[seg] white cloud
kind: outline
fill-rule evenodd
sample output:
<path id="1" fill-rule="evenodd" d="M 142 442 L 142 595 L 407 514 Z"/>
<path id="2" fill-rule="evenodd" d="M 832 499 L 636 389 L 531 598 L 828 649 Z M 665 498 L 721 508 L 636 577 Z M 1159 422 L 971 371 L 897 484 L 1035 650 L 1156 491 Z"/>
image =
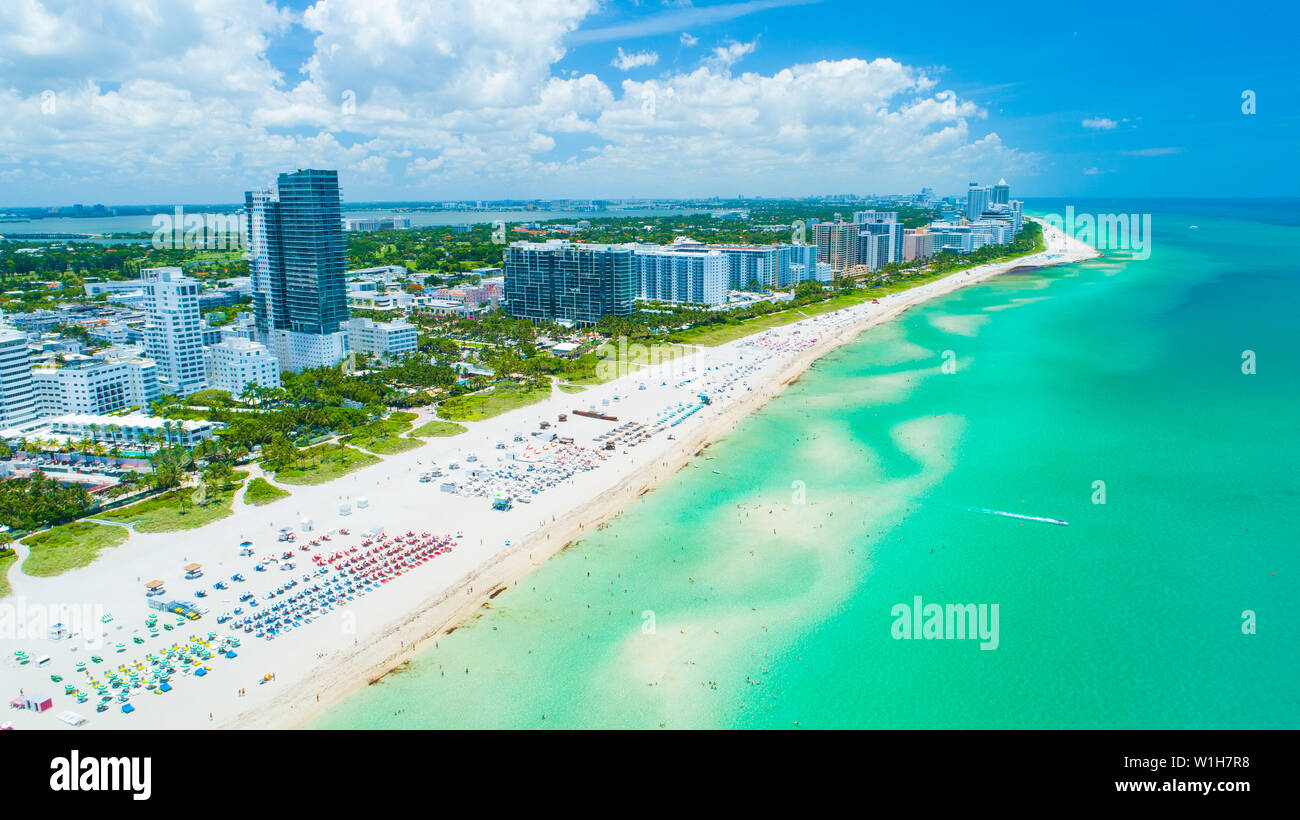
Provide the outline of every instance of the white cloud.
<path id="1" fill-rule="evenodd" d="M 1082 120 L 1082 126 L 1089 129 L 1098 130 L 1114 130 L 1119 124 L 1114 120 L 1103 117 L 1097 117 Z"/>
<path id="2" fill-rule="evenodd" d="M 682 32 L 680 36 L 680 44 L 684 47 L 692 47 L 698 44 L 699 40 L 698 38 L 686 32 Z"/>
<path id="3" fill-rule="evenodd" d="M 747 43 L 734 41 L 715 47 L 709 57 L 705 58 L 705 64 L 717 70 L 725 71 L 745 56 L 755 51 L 758 43 L 757 39 Z"/>
<path id="4" fill-rule="evenodd" d="M 823 61 L 731 76 L 735 62 L 753 52 L 758 42 L 719 44 L 697 69 L 611 85 L 592 73 L 561 71 L 556 64 L 598 0 L 442 0 L 436 8 L 417 0 L 318 0 L 300 19 L 316 38 L 303 75 L 287 78 L 267 59 L 268 48 L 290 19 L 267 0 L 99 0 L 92 14 L 74 0 L 11 0 L 0 10 L 0 173 L 5 203 L 237 201 L 245 189 L 268 181 L 279 171 L 302 167 L 340 168 L 348 198 L 689 195 L 742 191 L 795 194 L 831 190 L 910 190 L 1026 171 L 1037 159 L 1004 145 L 997 134 L 976 130 L 985 110 L 943 89 L 923 70 L 887 59 Z M 55 91 L 56 112 L 41 114 L 41 91 Z"/>
<path id="5" fill-rule="evenodd" d="M 1088 175 L 1099 175 L 1103 173 L 1099 168 L 1095 167 L 1091 167 L 1083 170 L 1083 174 Z"/>
<path id="6" fill-rule="evenodd" d="M 620 46 L 617 51 L 617 57 L 610 63 L 621 70 L 626 71 L 639 67 L 653 66 L 658 62 L 659 56 L 657 52 L 648 50 L 643 52 L 627 53 Z"/>

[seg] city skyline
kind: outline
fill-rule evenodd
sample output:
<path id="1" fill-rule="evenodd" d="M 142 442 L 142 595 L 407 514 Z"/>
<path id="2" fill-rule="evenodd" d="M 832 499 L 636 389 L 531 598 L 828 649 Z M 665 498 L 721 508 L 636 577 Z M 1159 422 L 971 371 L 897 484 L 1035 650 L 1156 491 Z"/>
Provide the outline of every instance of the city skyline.
<path id="1" fill-rule="evenodd" d="M 1283 195 L 1297 159 L 1259 150 L 1278 128 L 1294 128 L 1295 90 L 1274 82 L 1285 49 L 1262 47 L 1288 29 L 1228 19 L 1210 31 L 1166 10 L 1122 8 L 1128 28 L 1101 12 L 1084 21 L 1048 10 L 1053 63 L 1088 62 L 1088 83 L 1072 68 L 1041 69 L 1048 47 L 1000 15 L 984 19 L 962 4 L 936 5 L 926 13 L 961 25 L 935 26 L 838 1 L 757 0 L 703 4 L 598 4 L 592 0 L 530 2 L 478 14 L 475 0 L 456 0 L 449 14 L 425 14 L 418 3 L 394 3 L 369 12 L 352 3 L 159 4 L 152 15 L 133 16 L 117 3 L 101 3 L 93 20 L 80 18 L 76 5 L 48 0 L 0 14 L 0 49 L 15 58 L 0 64 L 0 99 L 14 115 L 0 129 L 0 171 L 6 207 L 80 201 L 124 204 L 219 201 L 286 167 L 331 167 L 350 176 L 353 201 L 704 196 L 796 196 L 815 191 L 957 189 L 968 179 L 1017 178 L 1023 195 Z M 1193 56 L 1251 39 L 1230 72 Z M 1157 22 L 1177 48 L 1154 43 L 1140 34 Z M 1281 5 L 1271 12 L 1283 23 L 1296 14 Z"/>

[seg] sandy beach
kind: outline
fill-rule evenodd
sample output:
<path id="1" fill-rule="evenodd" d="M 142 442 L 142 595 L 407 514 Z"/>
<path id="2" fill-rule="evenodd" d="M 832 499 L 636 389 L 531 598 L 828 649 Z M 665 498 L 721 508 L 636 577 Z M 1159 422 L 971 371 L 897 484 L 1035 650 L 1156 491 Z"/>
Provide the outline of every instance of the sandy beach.
<path id="1" fill-rule="evenodd" d="M 19 728 L 69 728 L 54 716 L 68 709 L 85 718 L 87 728 L 289 728 L 301 725 L 346 694 L 383 676 L 482 608 L 498 592 L 525 577 L 534 567 L 619 514 L 626 504 L 688 464 L 692 457 L 794 381 L 819 357 L 919 303 L 1015 269 L 1069 264 L 1098 256 L 1096 250 L 1045 225 L 1046 251 L 1031 256 L 963 271 L 897 294 L 694 352 L 669 364 L 645 368 L 573 395 L 557 390 L 546 401 L 467 426 L 467 434 L 438 439 L 322 485 L 288 487 L 292 496 L 258 508 L 236 497 L 231 516 L 197 530 L 163 534 L 132 533 L 126 544 L 104 551 L 92 565 L 52 578 L 28 578 L 14 564 L 8 575 L 13 592 L 0 606 L 39 612 L 69 624 L 82 611 L 111 613 L 103 643 L 88 643 L 84 633 L 55 641 L 44 635 L 0 633 L 0 694 L 8 701 L 22 692 L 50 695 L 54 708 L 44 713 L 9 708 L 0 719 Z M 216 623 L 217 615 L 245 605 L 239 597 L 251 592 L 266 610 L 271 591 L 316 571 L 314 558 L 358 546 L 366 532 L 454 537 L 456 546 L 350 600 L 341 600 L 270 640 Z M 215 657 L 206 676 L 176 675 L 166 695 L 144 691 L 130 699 L 136 711 L 124 715 L 116 703 L 104 713 L 63 693 L 65 682 L 83 686 L 90 675 L 74 668 L 95 654 L 113 668 L 209 632 L 241 638 L 236 658 Z M 170 597 L 199 602 L 210 610 L 201 620 L 183 623 L 158 637 L 146 637 L 145 581 L 164 579 Z M 515 487 L 523 498 L 506 511 L 493 509 L 492 492 Z M 184 565 L 202 563 L 204 577 L 185 581 Z M 292 550 L 293 570 L 267 559 Z M 576 409 L 616 416 L 617 421 L 573 415 Z M 551 433 L 574 440 L 572 444 L 543 446 Z M 612 451 L 602 446 L 616 428 L 624 435 Z M 49 663 L 19 665 L 16 650 Z M 294 544 L 276 541 L 285 527 L 297 531 Z M 435 463 L 445 476 L 420 482 Z M 253 541 L 253 557 L 238 554 L 242 541 Z M 467 494 L 473 483 L 484 485 L 486 495 Z M 229 590 L 212 590 L 218 580 L 227 580 Z M 199 587 L 210 591 L 206 599 L 193 597 Z M 416 426 L 434 417 L 425 409 Z"/>

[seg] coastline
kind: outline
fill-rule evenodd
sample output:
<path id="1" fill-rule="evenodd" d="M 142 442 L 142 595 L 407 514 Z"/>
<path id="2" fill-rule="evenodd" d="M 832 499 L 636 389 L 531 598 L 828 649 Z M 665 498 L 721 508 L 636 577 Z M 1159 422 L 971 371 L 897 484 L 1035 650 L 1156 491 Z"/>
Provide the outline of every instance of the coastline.
<path id="1" fill-rule="evenodd" d="M 140 585 L 150 578 L 177 580 L 181 565 L 199 561 L 210 577 L 195 583 L 204 586 L 237 569 L 248 574 L 248 583 L 207 599 L 215 613 L 241 606 L 233 597 L 246 589 L 260 595 L 290 575 L 253 572 L 254 559 L 235 556 L 239 540 L 255 540 L 259 556 L 274 556 L 276 528 L 312 529 L 301 541 L 348 528 L 359 534 L 368 530 L 464 532 L 454 551 L 356 600 L 273 642 L 248 637 L 235 661 L 219 661 L 205 681 L 184 680 L 164 698 L 149 698 L 129 717 L 114 710 L 89 715 L 93 728 L 300 728 L 350 694 L 396 670 L 418 652 L 473 618 L 493 597 L 587 534 L 619 515 L 630 501 L 650 491 L 799 378 L 814 361 L 916 305 L 1007 272 L 1069 264 L 1100 256 L 1091 248 L 1044 225 L 1044 252 L 957 272 L 913 288 L 767 330 L 709 348 L 697 348 L 664 382 L 641 370 L 570 396 L 557 389 L 547 400 L 479 422 L 469 422 L 465 434 L 437 439 L 320 485 L 289 485 L 292 496 L 262 507 L 237 506 L 217 523 L 182 533 L 133 533 L 125 544 L 104 552 L 92 565 L 50 578 L 32 578 L 13 568 L 17 607 L 102 607 L 119 616 L 107 628 L 110 642 L 139 635 Z M 629 449 L 603 455 L 600 467 L 556 480 L 543 493 L 505 513 L 493 511 L 486 498 L 438 492 L 438 485 L 414 481 L 437 460 L 446 465 L 479 451 L 485 461 L 502 461 L 506 441 L 579 406 L 616 408 L 620 419 L 650 422 L 657 412 L 711 385 L 717 398 L 668 436 L 656 435 Z M 72 673 L 72 662 L 94 650 L 49 641 L 33 654 L 54 656 L 54 664 L 44 671 L 0 661 L 5 682 L 35 690 L 49 689 L 48 672 Z M 612 429 L 609 421 L 572 417 L 565 433 L 583 442 Z M 14 718 L 16 728 L 69 728 L 65 724 L 21 711 Z M 24 640 L 0 639 L 0 653 L 33 648 L 30 635 Z M 340 533 L 317 548 L 324 554 L 357 540 Z M 424 409 L 416 426 L 434 416 Z"/>
<path id="2" fill-rule="evenodd" d="M 451 633 L 508 587 L 527 576 L 531 570 L 578 541 L 582 536 L 619 516 L 627 502 L 646 493 L 689 464 L 690 459 L 734 429 L 736 425 L 794 383 L 817 360 L 857 338 L 864 331 L 894 319 L 916 305 L 1008 272 L 1072 264 L 1101 256 L 1096 250 L 1043 224 L 1046 250 L 1029 256 L 966 270 L 880 299 L 887 309 L 869 314 L 841 328 L 789 360 L 753 394 L 730 404 L 723 412 L 661 454 L 657 463 L 646 464 L 627 475 L 603 497 L 595 498 L 556 518 L 546 532 L 534 532 L 521 543 L 502 550 L 407 618 L 393 633 L 353 654 L 328 676 L 312 678 L 314 693 L 290 690 L 266 705 L 238 716 L 218 728 L 301 728 L 349 694 L 392 673 L 443 635 Z M 1054 258 L 1052 248 L 1058 242 L 1061 249 Z M 854 311 L 859 305 L 835 313 Z"/>

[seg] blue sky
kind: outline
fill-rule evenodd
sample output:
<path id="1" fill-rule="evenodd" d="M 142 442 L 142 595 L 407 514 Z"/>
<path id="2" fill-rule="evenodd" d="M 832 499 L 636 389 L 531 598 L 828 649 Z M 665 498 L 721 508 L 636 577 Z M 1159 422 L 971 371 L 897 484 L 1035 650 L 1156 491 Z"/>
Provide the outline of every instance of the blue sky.
<path id="1" fill-rule="evenodd" d="M 396 0 L 381 7 L 361 0 L 280 3 L 258 0 L 102 0 L 91 15 L 71 0 L 35 0 L 40 14 L 0 11 L 0 102 L 20 115 L 0 123 L 0 206 L 81 201 L 134 202 L 226 201 L 294 166 L 338 167 L 350 199 L 764 195 L 960 189 L 965 180 L 1005 176 L 1023 196 L 1289 196 L 1299 176 L 1300 98 L 1290 61 L 1300 14 L 1292 4 L 1260 3 L 1241 13 L 1218 4 L 1050 4 L 992 7 L 964 3 L 876 4 L 848 0 L 600 3 L 595 0 Z M 1257 114 L 1242 114 L 1242 92 L 1256 93 Z"/>

